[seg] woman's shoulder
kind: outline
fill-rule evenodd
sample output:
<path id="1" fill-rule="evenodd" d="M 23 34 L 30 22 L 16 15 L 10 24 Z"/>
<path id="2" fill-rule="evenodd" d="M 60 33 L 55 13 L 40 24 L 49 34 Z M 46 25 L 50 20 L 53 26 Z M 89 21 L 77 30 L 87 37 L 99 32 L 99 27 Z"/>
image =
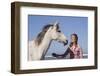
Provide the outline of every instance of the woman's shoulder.
<path id="1" fill-rule="evenodd" d="M 78 43 L 77 46 L 78 48 L 82 48 L 81 47 Z"/>

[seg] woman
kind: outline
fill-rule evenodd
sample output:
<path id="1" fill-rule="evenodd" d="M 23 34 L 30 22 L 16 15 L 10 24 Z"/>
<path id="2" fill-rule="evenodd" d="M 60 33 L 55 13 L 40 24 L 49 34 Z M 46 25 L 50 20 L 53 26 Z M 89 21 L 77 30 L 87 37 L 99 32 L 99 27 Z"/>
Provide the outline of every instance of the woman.
<path id="1" fill-rule="evenodd" d="M 63 58 L 67 56 L 69 53 L 70 55 L 70 59 L 78 59 L 76 58 L 80 59 L 78 58 L 83 58 L 83 52 L 81 48 L 78 43 L 78 38 L 77 34 L 72 34 L 71 37 L 71 42 L 69 46 L 65 52 L 64 54 L 60 54 L 52 53 L 52 57 L 53 56 L 57 58 Z"/>

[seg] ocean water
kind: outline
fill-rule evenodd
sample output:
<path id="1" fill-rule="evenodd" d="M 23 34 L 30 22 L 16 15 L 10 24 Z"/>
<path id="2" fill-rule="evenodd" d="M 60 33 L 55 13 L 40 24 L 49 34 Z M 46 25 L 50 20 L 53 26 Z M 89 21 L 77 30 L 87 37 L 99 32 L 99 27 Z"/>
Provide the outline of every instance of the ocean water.
<path id="1" fill-rule="evenodd" d="M 64 58 L 58 58 L 50 56 L 45 56 L 45 59 L 43 60 L 53 60 L 64 59 L 70 59 L 69 56 L 68 56 Z M 83 55 L 83 59 L 85 59 L 89 57 L 87 56 L 89 55 L 85 54 Z"/>

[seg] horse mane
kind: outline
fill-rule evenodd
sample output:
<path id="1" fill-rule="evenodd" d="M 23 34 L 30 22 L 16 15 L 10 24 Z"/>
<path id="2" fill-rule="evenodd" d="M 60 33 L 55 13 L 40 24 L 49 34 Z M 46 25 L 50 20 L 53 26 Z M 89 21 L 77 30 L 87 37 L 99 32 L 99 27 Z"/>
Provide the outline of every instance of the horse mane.
<path id="1" fill-rule="evenodd" d="M 50 27 L 54 25 L 51 24 L 47 24 L 49 25 L 44 26 L 41 32 L 37 35 L 36 40 L 37 45 L 40 45 L 46 33 L 49 28 Z"/>

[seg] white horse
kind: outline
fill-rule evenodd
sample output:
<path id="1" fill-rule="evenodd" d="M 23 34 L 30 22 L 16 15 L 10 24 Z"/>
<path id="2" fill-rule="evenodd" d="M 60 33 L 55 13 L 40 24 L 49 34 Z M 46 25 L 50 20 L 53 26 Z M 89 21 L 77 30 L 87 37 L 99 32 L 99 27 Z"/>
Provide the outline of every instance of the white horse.
<path id="1" fill-rule="evenodd" d="M 57 22 L 53 23 L 55 24 L 49 24 L 43 27 L 42 31 L 37 35 L 37 38 L 31 41 L 29 41 L 29 56 L 28 57 L 30 58 L 27 58 L 31 61 L 34 60 L 39 60 L 43 59 L 52 41 L 53 40 L 57 40 L 59 42 L 64 43 L 65 46 L 68 42 L 68 41 L 65 35 L 60 31 L 59 27 L 59 23 Z"/>

